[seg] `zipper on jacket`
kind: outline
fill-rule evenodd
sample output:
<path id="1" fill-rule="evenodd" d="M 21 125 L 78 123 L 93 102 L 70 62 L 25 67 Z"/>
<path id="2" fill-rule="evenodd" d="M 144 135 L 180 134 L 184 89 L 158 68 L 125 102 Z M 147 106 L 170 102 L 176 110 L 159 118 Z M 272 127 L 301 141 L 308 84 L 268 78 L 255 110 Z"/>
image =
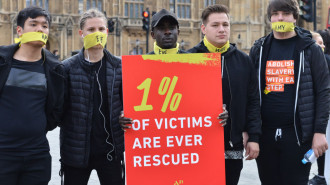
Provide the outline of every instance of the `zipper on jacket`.
<path id="1" fill-rule="evenodd" d="M 262 105 L 262 98 L 261 83 L 261 64 L 262 60 L 261 62 L 262 58 L 263 46 L 262 47 L 263 43 L 262 43 L 260 50 L 259 59 L 259 76 L 258 74 L 259 82 L 259 92 L 260 106 Z"/>
<path id="2" fill-rule="evenodd" d="M 113 69 L 114 75 L 112 84 L 111 95 L 112 93 L 110 104 L 110 121 L 111 135 L 113 143 L 113 150 L 108 153 L 111 153 L 113 151 L 115 152 L 115 159 L 117 159 L 117 158 L 116 151 L 117 153 L 116 148 L 115 139 L 113 135 L 113 130 L 111 126 L 113 124 L 112 121 L 112 108 L 113 110 L 112 102 L 114 93 L 113 90 L 114 92 L 114 87 L 116 76 L 116 68 Z"/>
<path id="3" fill-rule="evenodd" d="M 298 97 L 298 93 L 300 80 L 301 68 L 302 62 L 304 62 L 304 52 L 303 50 L 300 54 L 300 61 L 299 68 L 298 79 L 296 93 L 295 103 L 294 112 L 294 124 L 295 132 L 297 140 L 297 144 L 300 146 L 299 136 L 298 136 L 296 124 L 296 117 L 295 119 L 297 103 Z M 260 107 L 262 103 L 261 92 L 261 64 L 262 56 L 263 46 L 262 48 L 263 42 L 260 49 L 259 60 L 259 86 L 260 102 Z"/>
<path id="4" fill-rule="evenodd" d="M 294 112 L 294 124 L 295 132 L 297 140 L 297 144 L 300 146 L 299 136 L 298 136 L 296 124 L 296 112 L 298 97 L 299 86 L 300 82 L 301 70 L 302 64 L 304 61 L 304 52 L 303 50 L 300 54 L 299 72 L 298 73 L 297 79 L 298 81 L 297 80 L 296 95 L 295 99 Z"/>
<path id="5" fill-rule="evenodd" d="M 226 64 L 224 58 L 224 56 L 222 56 L 222 62 L 224 66 L 223 68 L 222 66 L 222 78 L 223 76 L 223 69 L 225 66 L 227 73 L 228 81 L 229 85 L 230 99 L 230 104 L 232 101 L 232 99 L 231 86 L 229 72 Z M 233 148 L 232 137 L 232 126 L 233 124 L 231 124 L 229 136 L 230 137 L 229 139 L 229 143 L 232 148 Z M 231 113 L 231 107 L 233 106 L 230 106 L 230 110 L 229 110 Z M 233 119 L 231 118 L 232 121 L 231 122 L 233 123 Z"/>

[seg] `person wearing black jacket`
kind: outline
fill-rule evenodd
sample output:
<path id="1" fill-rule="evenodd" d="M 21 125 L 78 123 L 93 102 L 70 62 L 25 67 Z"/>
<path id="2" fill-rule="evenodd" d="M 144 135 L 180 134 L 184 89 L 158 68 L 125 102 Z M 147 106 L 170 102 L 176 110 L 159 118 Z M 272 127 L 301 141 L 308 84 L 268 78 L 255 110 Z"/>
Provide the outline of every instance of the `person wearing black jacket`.
<path id="1" fill-rule="evenodd" d="M 123 158 L 124 144 L 124 139 L 123 132 L 118 122 L 120 113 L 123 109 L 122 100 L 122 81 L 121 60 L 108 52 L 104 47 L 106 43 L 108 30 L 106 26 L 108 21 L 103 13 L 95 9 L 90 9 L 81 15 L 79 35 L 84 39 L 84 46 L 78 54 L 67 59 L 63 62 L 68 78 L 68 90 L 67 109 L 64 116 L 63 124 L 60 131 L 60 145 L 61 161 L 63 165 L 62 172 L 64 172 L 64 185 L 71 185 L 75 184 L 83 185 L 87 185 L 92 170 L 96 169 L 101 185 L 123 185 L 123 179 L 121 162 Z"/>
<path id="2" fill-rule="evenodd" d="M 206 8 L 202 14 L 202 24 L 201 28 L 204 35 L 204 39 L 194 47 L 188 50 L 189 53 L 200 53 L 221 52 L 222 71 L 223 101 L 226 106 L 229 113 L 229 117 L 227 123 L 224 127 L 225 143 L 225 155 L 226 185 L 237 185 L 243 165 L 243 151 L 245 145 L 247 160 L 255 159 L 258 155 L 259 151 L 259 147 L 258 143 L 261 132 L 260 109 L 259 104 L 259 97 L 257 85 L 257 80 L 252 63 L 247 55 L 236 48 L 235 44 L 229 44 L 230 30 L 229 11 L 227 7 L 223 5 L 214 5 Z M 245 139 L 244 144 L 242 134 L 245 130 Z"/>
<path id="3" fill-rule="evenodd" d="M 261 100 L 262 134 L 260 141 L 260 154 L 257 160 L 259 175 L 262 184 L 267 185 L 296 185 L 307 184 L 311 165 L 302 163 L 303 156 L 308 150 L 312 148 L 316 157 L 320 156 L 327 150 L 328 146 L 325 136 L 326 127 L 328 122 L 330 97 L 329 96 L 330 89 L 329 70 L 324 55 L 320 47 L 312 39 L 311 32 L 295 26 L 296 21 L 299 16 L 299 6 L 297 0 L 271 0 L 268 5 L 267 14 L 272 26 L 273 31 L 268 35 L 256 41 L 250 52 L 250 57 L 258 70 L 259 84 L 259 89 Z"/>
<path id="4" fill-rule="evenodd" d="M 29 185 L 34 184 L 43 185 L 47 185 L 51 178 L 51 157 L 49 151 L 49 145 L 46 135 L 47 131 L 52 130 L 57 127 L 61 120 L 63 109 L 66 78 L 63 65 L 57 60 L 55 56 L 43 48 L 47 41 L 51 21 L 49 13 L 45 10 L 39 7 L 28 7 L 19 12 L 17 18 L 17 33 L 20 37 L 19 43 L 12 45 L 0 47 L 0 170 L 0 180 L 1 184 L 12 185 Z"/>

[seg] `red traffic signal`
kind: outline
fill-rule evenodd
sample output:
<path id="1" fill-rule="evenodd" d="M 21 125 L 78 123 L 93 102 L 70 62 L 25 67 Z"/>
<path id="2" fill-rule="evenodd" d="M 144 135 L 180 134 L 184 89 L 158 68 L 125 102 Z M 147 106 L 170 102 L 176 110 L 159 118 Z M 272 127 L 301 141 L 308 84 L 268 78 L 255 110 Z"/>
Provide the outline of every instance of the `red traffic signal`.
<path id="1" fill-rule="evenodd" d="M 148 18 L 149 16 L 149 12 L 148 11 L 144 11 L 143 10 L 142 15 L 144 18 Z"/>

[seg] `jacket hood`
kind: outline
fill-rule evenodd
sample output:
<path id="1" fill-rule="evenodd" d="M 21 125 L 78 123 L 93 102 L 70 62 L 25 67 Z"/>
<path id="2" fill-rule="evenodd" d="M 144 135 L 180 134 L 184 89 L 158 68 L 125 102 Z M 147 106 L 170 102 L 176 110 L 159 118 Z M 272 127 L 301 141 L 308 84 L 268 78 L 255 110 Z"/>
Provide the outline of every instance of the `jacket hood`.
<path id="1" fill-rule="evenodd" d="M 299 27 L 295 27 L 295 31 L 297 35 L 298 38 L 296 48 L 298 52 L 299 52 L 305 49 L 311 45 L 315 43 L 315 42 L 312 38 L 312 33 L 311 35 L 310 31 L 304 29 Z M 272 31 L 270 34 L 266 36 L 259 39 L 260 40 L 255 41 L 254 46 L 255 46 L 259 47 L 264 45 L 265 44 L 270 44 L 274 36 Z"/>

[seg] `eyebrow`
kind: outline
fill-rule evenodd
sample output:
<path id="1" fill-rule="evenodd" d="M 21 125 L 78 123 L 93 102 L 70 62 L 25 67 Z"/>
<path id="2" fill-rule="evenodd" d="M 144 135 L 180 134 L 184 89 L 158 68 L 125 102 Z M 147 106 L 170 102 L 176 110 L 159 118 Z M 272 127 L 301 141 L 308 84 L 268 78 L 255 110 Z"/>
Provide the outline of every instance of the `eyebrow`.
<path id="1" fill-rule="evenodd" d="M 43 21 L 33 20 L 28 21 L 31 23 L 37 23 L 48 24 L 48 21 Z"/>

